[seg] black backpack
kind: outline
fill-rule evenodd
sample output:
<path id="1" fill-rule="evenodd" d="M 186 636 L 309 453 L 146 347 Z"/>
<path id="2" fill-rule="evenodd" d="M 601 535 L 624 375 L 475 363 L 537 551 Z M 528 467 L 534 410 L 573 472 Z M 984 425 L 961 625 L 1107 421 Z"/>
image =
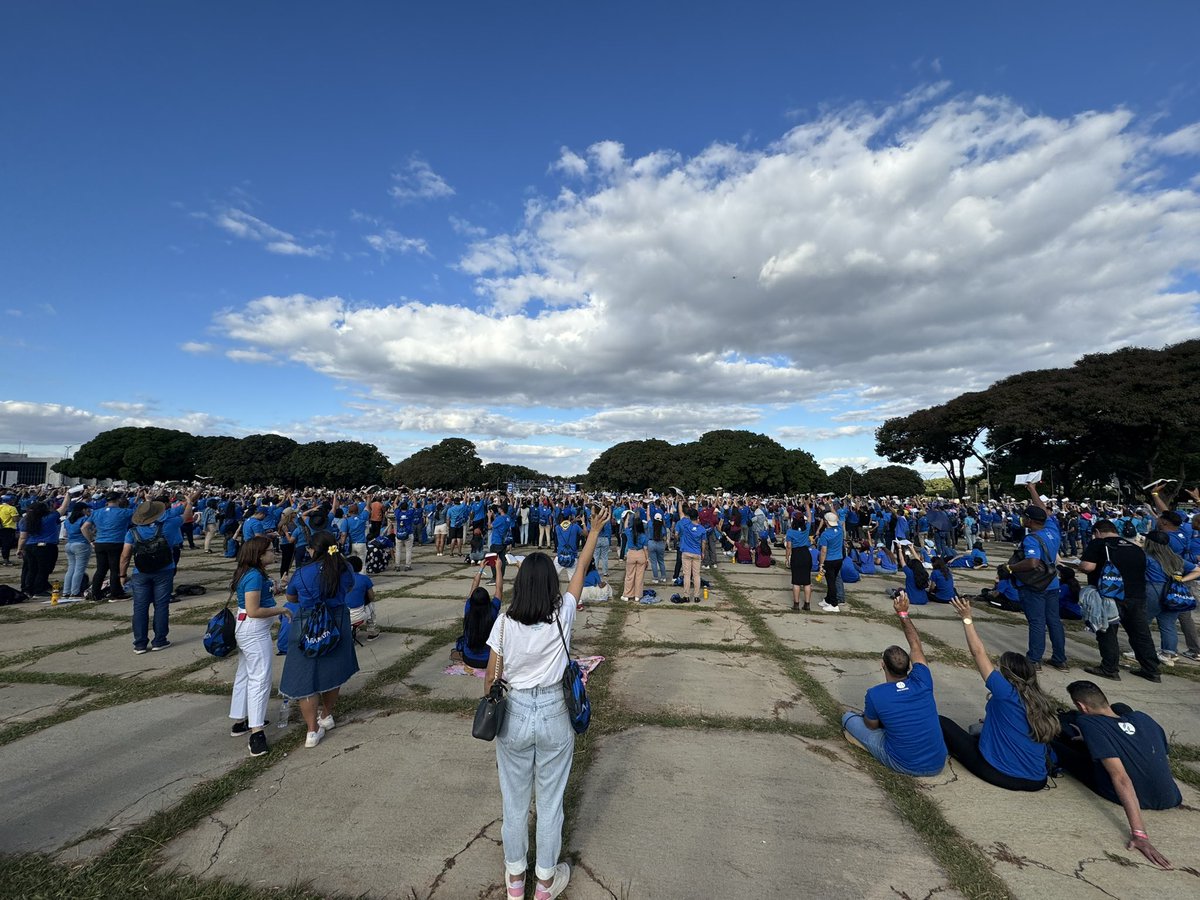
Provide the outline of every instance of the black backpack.
<path id="1" fill-rule="evenodd" d="M 144 573 L 156 573 L 165 569 L 173 563 L 173 555 L 169 544 L 163 535 L 163 524 L 161 521 L 154 524 L 154 535 L 147 539 L 143 539 L 136 525 L 134 529 L 133 562 L 138 571 Z"/>
<path id="2" fill-rule="evenodd" d="M 1136 528 L 1132 521 L 1132 520 L 1127 519 L 1123 522 L 1121 536 L 1127 539 L 1133 539 L 1137 536 Z"/>

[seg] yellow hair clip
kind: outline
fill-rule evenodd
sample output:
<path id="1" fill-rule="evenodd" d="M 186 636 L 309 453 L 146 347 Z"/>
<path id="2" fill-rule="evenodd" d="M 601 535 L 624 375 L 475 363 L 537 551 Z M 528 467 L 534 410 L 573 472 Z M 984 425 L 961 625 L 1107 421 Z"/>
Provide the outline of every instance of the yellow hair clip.
<path id="1" fill-rule="evenodd" d="M 335 545 L 331 545 L 327 550 L 327 555 L 338 555 L 340 552 L 339 548 Z"/>

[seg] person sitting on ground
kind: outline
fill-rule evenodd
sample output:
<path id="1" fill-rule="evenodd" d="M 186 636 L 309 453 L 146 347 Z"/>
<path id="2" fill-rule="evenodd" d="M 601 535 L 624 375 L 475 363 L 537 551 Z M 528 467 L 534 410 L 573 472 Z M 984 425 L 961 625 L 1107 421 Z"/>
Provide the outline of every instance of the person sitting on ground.
<path id="1" fill-rule="evenodd" d="M 503 593 L 503 577 L 500 565 L 493 565 L 495 580 L 494 594 L 489 596 L 488 591 L 480 586 L 482 579 L 490 567 L 482 566 L 476 573 L 464 609 L 462 634 L 457 640 L 451 655 L 452 661 L 460 661 L 474 668 L 487 669 L 490 653 L 487 641 L 501 608 Z"/>
<path id="2" fill-rule="evenodd" d="M 1125 849 L 1136 849 L 1161 868 L 1171 868 L 1171 863 L 1151 845 L 1140 809 L 1164 810 L 1179 807 L 1184 801 L 1170 770 L 1167 739 L 1163 728 L 1146 713 L 1132 710 L 1126 703 L 1110 704 L 1105 694 L 1094 682 L 1080 680 L 1069 684 L 1067 689 L 1077 710 L 1061 713 L 1062 734 L 1051 746 L 1059 765 L 1098 795 L 1123 807 L 1130 827 L 1130 837 Z"/>
<path id="3" fill-rule="evenodd" d="M 893 604 L 909 645 L 908 653 L 894 644 L 883 652 L 881 666 L 886 681 L 867 690 L 864 713 L 846 712 L 842 720 L 842 727 L 848 738 L 871 753 L 879 762 L 895 771 L 916 776 L 937 775 L 944 767 L 947 754 L 934 696 L 933 681 L 918 634 L 909 617 L 909 600 L 904 590 L 898 590 Z"/>
<path id="4" fill-rule="evenodd" d="M 927 590 L 929 586 L 929 574 L 920 558 L 913 554 L 911 544 L 906 544 L 897 543 L 897 558 L 903 568 L 905 577 L 905 591 L 911 605 L 926 605 L 929 600 Z"/>
<path id="5" fill-rule="evenodd" d="M 863 545 L 853 551 L 852 556 L 854 563 L 861 575 L 875 575 L 878 570 L 875 563 L 873 550 L 868 543 Z"/>
<path id="6" fill-rule="evenodd" d="M 762 568 L 768 568 L 772 566 L 774 562 L 769 541 L 766 536 L 762 536 L 759 540 L 758 545 L 755 550 L 754 559 L 754 566 Z"/>
<path id="7" fill-rule="evenodd" d="M 753 553 L 751 549 L 744 540 L 739 539 L 735 544 L 734 549 L 734 554 L 735 562 L 741 564 L 752 564 L 753 560 Z"/>
<path id="8" fill-rule="evenodd" d="M 366 639 L 373 642 L 379 635 L 379 630 L 375 620 L 375 597 L 372 579 L 363 573 L 363 561 L 357 554 L 346 558 L 354 574 L 354 587 L 346 594 L 346 605 L 350 612 L 351 627 L 356 629 L 365 626 Z"/>
<path id="9" fill-rule="evenodd" d="M 930 599 L 942 603 L 949 603 L 958 596 L 953 576 L 943 557 L 934 557 L 928 592 Z"/>
<path id="10" fill-rule="evenodd" d="M 884 547 L 878 546 L 873 550 L 874 561 L 876 566 L 880 572 L 887 574 L 898 572 L 898 565 L 895 557 Z"/>
<path id="11" fill-rule="evenodd" d="M 981 542 L 977 540 L 970 552 L 956 555 L 948 561 L 948 566 L 952 568 L 969 569 L 977 569 L 988 568 L 988 559 Z"/>
<path id="12" fill-rule="evenodd" d="M 612 588 L 603 579 L 597 568 L 595 558 L 589 564 L 584 577 L 583 587 L 576 610 L 582 610 L 584 602 L 604 602 L 610 600 L 612 595 Z M 598 546 L 602 539 L 598 538 Z"/>
<path id="13" fill-rule="evenodd" d="M 854 553 L 858 551 L 853 551 L 842 559 L 841 578 L 844 583 L 858 583 L 861 579 L 862 574 L 854 558 Z"/>
<path id="14" fill-rule="evenodd" d="M 940 717 L 942 732 L 950 756 L 962 763 L 972 774 L 990 784 L 1012 791 L 1040 791 L 1047 780 L 1046 747 L 1060 732 L 1055 702 L 1039 687 L 1036 670 L 1023 654 L 1012 652 L 1001 653 L 998 668 L 994 667 L 982 641 L 974 628 L 969 601 L 957 599 L 951 601 L 963 622 L 968 648 L 989 692 L 981 731 L 968 732 L 944 715 Z"/>

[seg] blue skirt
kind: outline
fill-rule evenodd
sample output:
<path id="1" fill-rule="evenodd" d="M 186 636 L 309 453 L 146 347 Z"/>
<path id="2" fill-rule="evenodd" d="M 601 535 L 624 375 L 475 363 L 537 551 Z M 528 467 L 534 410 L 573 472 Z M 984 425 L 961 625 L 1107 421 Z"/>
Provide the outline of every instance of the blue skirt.
<path id="1" fill-rule="evenodd" d="M 289 629 L 287 649 L 280 687 L 281 695 L 294 699 L 299 699 L 340 687 L 359 671 L 348 608 L 344 605 L 330 609 L 336 617 L 341 636 L 338 644 L 331 652 L 319 657 L 307 657 L 300 647 L 300 639 L 305 629 L 308 611 L 303 609 Z"/>

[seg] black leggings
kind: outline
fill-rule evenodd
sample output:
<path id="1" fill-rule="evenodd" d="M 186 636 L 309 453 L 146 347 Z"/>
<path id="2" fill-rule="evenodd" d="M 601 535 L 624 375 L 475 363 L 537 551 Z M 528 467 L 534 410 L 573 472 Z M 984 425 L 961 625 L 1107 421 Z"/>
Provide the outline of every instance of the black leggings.
<path id="1" fill-rule="evenodd" d="M 837 593 L 837 582 L 840 578 L 842 566 L 842 559 L 836 560 L 826 560 L 823 565 L 823 569 L 825 574 L 827 585 L 827 589 L 825 601 L 827 605 L 836 606 L 840 605 Z"/>
<path id="2" fill-rule="evenodd" d="M 970 734 L 945 716 L 939 716 L 943 736 L 950 756 L 958 761 L 969 771 L 977 777 L 992 785 L 1008 790 L 1034 792 L 1039 791 L 1046 786 L 1046 779 L 1035 781 L 1011 776 L 996 769 L 984 758 L 979 749 L 979 737 Z"/>
<path id="3" fill-rule="evenodd" d="M 285 543 L 281 542 L 280 547 L 280 577 L 286 576 L 292 566 L 295 554 L 296 546 L 294 542 Z"/>

